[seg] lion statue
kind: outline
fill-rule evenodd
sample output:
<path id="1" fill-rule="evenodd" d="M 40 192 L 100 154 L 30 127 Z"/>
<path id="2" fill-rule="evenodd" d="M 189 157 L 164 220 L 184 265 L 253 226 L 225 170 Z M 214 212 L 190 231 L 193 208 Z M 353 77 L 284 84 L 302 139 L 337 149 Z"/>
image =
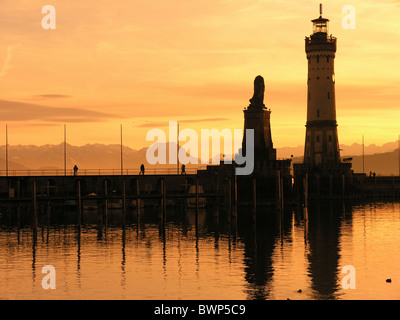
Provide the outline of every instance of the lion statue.
<path id="1" fill-rule="evenodd" d="M 249 100 L 250 102 L 250 107 L 261 108 L 265 107 L 264 102 L 264 98 L 265 86 L 263 77 L 259 75 L 255 78 L 254 83 L 254 92 L 253 97 Z"/>

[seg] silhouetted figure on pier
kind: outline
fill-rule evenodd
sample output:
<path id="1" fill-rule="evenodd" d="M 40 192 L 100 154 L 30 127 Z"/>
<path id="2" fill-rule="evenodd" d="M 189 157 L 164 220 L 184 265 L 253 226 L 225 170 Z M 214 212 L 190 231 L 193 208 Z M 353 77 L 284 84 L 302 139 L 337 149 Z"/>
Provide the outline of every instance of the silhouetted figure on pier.
<path id="1" fill-rule="evenodd" d="M 140 172 L 139 175 L 144 175 L 145 169 L 144 164 L 141 164 L 140 168 Z"/>
<path id="2" fill-rule="evenodd" d="M 73 169 L 74 171 L 74 176 L 77 176 L 78 168 L 76 164 Z"/>
<path id="3" fill-rule="evenodd" d="M 181 173 L 182 175 L 186 174 L 185 168 L 185 164 L 182 164 L 181 171 Z"/>

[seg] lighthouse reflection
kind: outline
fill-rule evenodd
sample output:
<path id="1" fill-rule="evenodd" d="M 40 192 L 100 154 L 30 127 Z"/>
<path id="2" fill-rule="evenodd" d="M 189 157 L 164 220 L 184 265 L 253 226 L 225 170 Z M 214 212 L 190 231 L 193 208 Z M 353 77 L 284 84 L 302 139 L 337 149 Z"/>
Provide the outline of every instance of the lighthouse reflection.
<path id="1" fill-rule="evenodd" d="M 341 230 L 344 220 L 351 217 L 351 211 L 346 213 L 345 205 L 341 202 L 327 201 L 329 202 L 312 202 L 309 207 L 308 214 L 308 221 L 307 225 L 308 231 L 307 239 L 308 243 L 308 251 L 307 255 L 308 265 L 308 274 L 311 280 L 312 296 L 315 299 L 336 299 L 340 284 L 339 278 L 340 240 Z"/>
<path id="2" fill-rule="evenodd" d="M 344 227 L 346 233 L 351 233 L 351 206 L 347 207 L 341 202 L 326 201 L 328 202 L 311 202 L 307 214 L 303 214 L 303 208 L 287 209 L 283 214 L 273 209 L 258 210 L 256 218 L 242 217 L 239 221 L 239 236 L 244 245 L 244 251 L 245 277 L 247 284 L 245 291 L 248 299 L 285 299 L 291 297 L 300 287 L 293 287 L 292 291 L 288 290 L 287 297 L 277 296 L 273 293 L 277 291 L 276 286 L 284 280 L 295 285 L 301 286 L 302 282 L 296 274 L 292 274 L 288 271 L 283 272 L 275 269 L 283 267 L 276 261 L 283 251 L 284 256 L 294 255 L 293 261 L 289 261 L 286 256 L 287 263 L 298 264 L 299 260 L 305 258 L 307 284 L 308 288 L 301 291 L 307 291 L 307 296 L 297 296 L 297 298 L 325 299 L 335 299 L 340 297 L 340 273 L 341 269 L 340 263 L 341 234 Z M 292 251 L 292 247 L 294 228 L 304 228 L 303 255 L 298 257 Z"/>

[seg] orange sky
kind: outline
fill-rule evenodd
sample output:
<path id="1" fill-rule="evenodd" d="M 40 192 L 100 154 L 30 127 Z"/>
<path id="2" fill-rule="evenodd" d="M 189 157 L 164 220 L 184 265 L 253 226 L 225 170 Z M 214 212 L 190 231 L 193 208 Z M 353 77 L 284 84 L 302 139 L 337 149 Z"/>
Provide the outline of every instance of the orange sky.
<path id="1" fill-rule="evenodd" d="M 103 0 L 67 1 L 52 1 L 57 13 L 57 30 L 43 30 L 41 9 L 46 3 L 24 0 L 0 0 L 0 141 L 4 140 L 5 123 L 9 123 L 9 144 L 57 144 L 63 141 L 63 123 L 68 126 L 68 142 L 74 145 L 83 145 L 87 143 L 119 143 L 120 123 L 124 128 L 124 144 L 136 149 L 149 145 L 145 140 L 146 132 L 152 128 L 167 124 L 169 120 L 179 120 L 182 129 L 243 128 L 243 108 L 247 106 L 253 93 L 253 79 L 259 74 L 264 77 L 266 84 L 266 106 L 272 110 L 271 118 L 272 136 L 275 147 L 296 146 L 304 143 L 306 115 L 306 90 L 307 64 L 303 39 L 312 32 L 311 20 L 318 17 L 318 1 L 214 0 L 121 0 L 113 2 Z M 335 61 L 337 114 L 339 125 L 339 142 L 349 144 L 360 141 L 363 133 L 367 144 L 380 144 L 396 140 L 399 133 L 400 97 L 400 31 L 397 24 L 400 13 L 400 1 L 353 0 L 351 4 L 356 8 L 356 30 L 342 29 L 342 7 L 350 3 L 344 1 L 324 1 L 324 16 L 330 19 L 330 33 L 338 38 L 338 49 Z"/>

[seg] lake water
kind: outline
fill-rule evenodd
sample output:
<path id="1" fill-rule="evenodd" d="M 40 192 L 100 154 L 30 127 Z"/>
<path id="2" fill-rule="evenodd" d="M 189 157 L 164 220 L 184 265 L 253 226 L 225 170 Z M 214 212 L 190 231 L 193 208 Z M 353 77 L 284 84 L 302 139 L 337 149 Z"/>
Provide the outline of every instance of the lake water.
<path id="1" fill-rule="evenodd" d="M 66 216 L 46 224 L 42 218 L 36 238 L 29 225 L 17 228 L 13 218 L 2 214 L 0 232 L 0 299 L 234 299 L 400 299 L 400 204 L 396 202 L 357 204 L 335 202 L 311 203 L 307 214 L 300 208 L 286 208 L 283 215 L 272 209 L 258 209 L 255 217 L 251 209 L 240 209 L 236 217 L 216 208 L 202 209 L 199 214 L 199 226 L 196 231 L 194 211 L 168 210 L 166 226 L 160 225 L 156 210 L 143 210 L 139 224 L 134 210 L 128 212 L 128 222 L 125 229 L 118 225 L 118 212 L 110 213 L 110 220 L 106 228 L 90 221 L 88 213 L 84 213 L 85 223 L 79 231 Z M 56 271 L 56 290 L 43 290 L 42 285 L 42 268 L 46 265 L 53 265 Z M 343 289 L 342 284 L 342 268 L 347 265 L 354 266 L 356 289 Z M 388 278 L 392 279 L 391 283 L 385 282 Z"/>

